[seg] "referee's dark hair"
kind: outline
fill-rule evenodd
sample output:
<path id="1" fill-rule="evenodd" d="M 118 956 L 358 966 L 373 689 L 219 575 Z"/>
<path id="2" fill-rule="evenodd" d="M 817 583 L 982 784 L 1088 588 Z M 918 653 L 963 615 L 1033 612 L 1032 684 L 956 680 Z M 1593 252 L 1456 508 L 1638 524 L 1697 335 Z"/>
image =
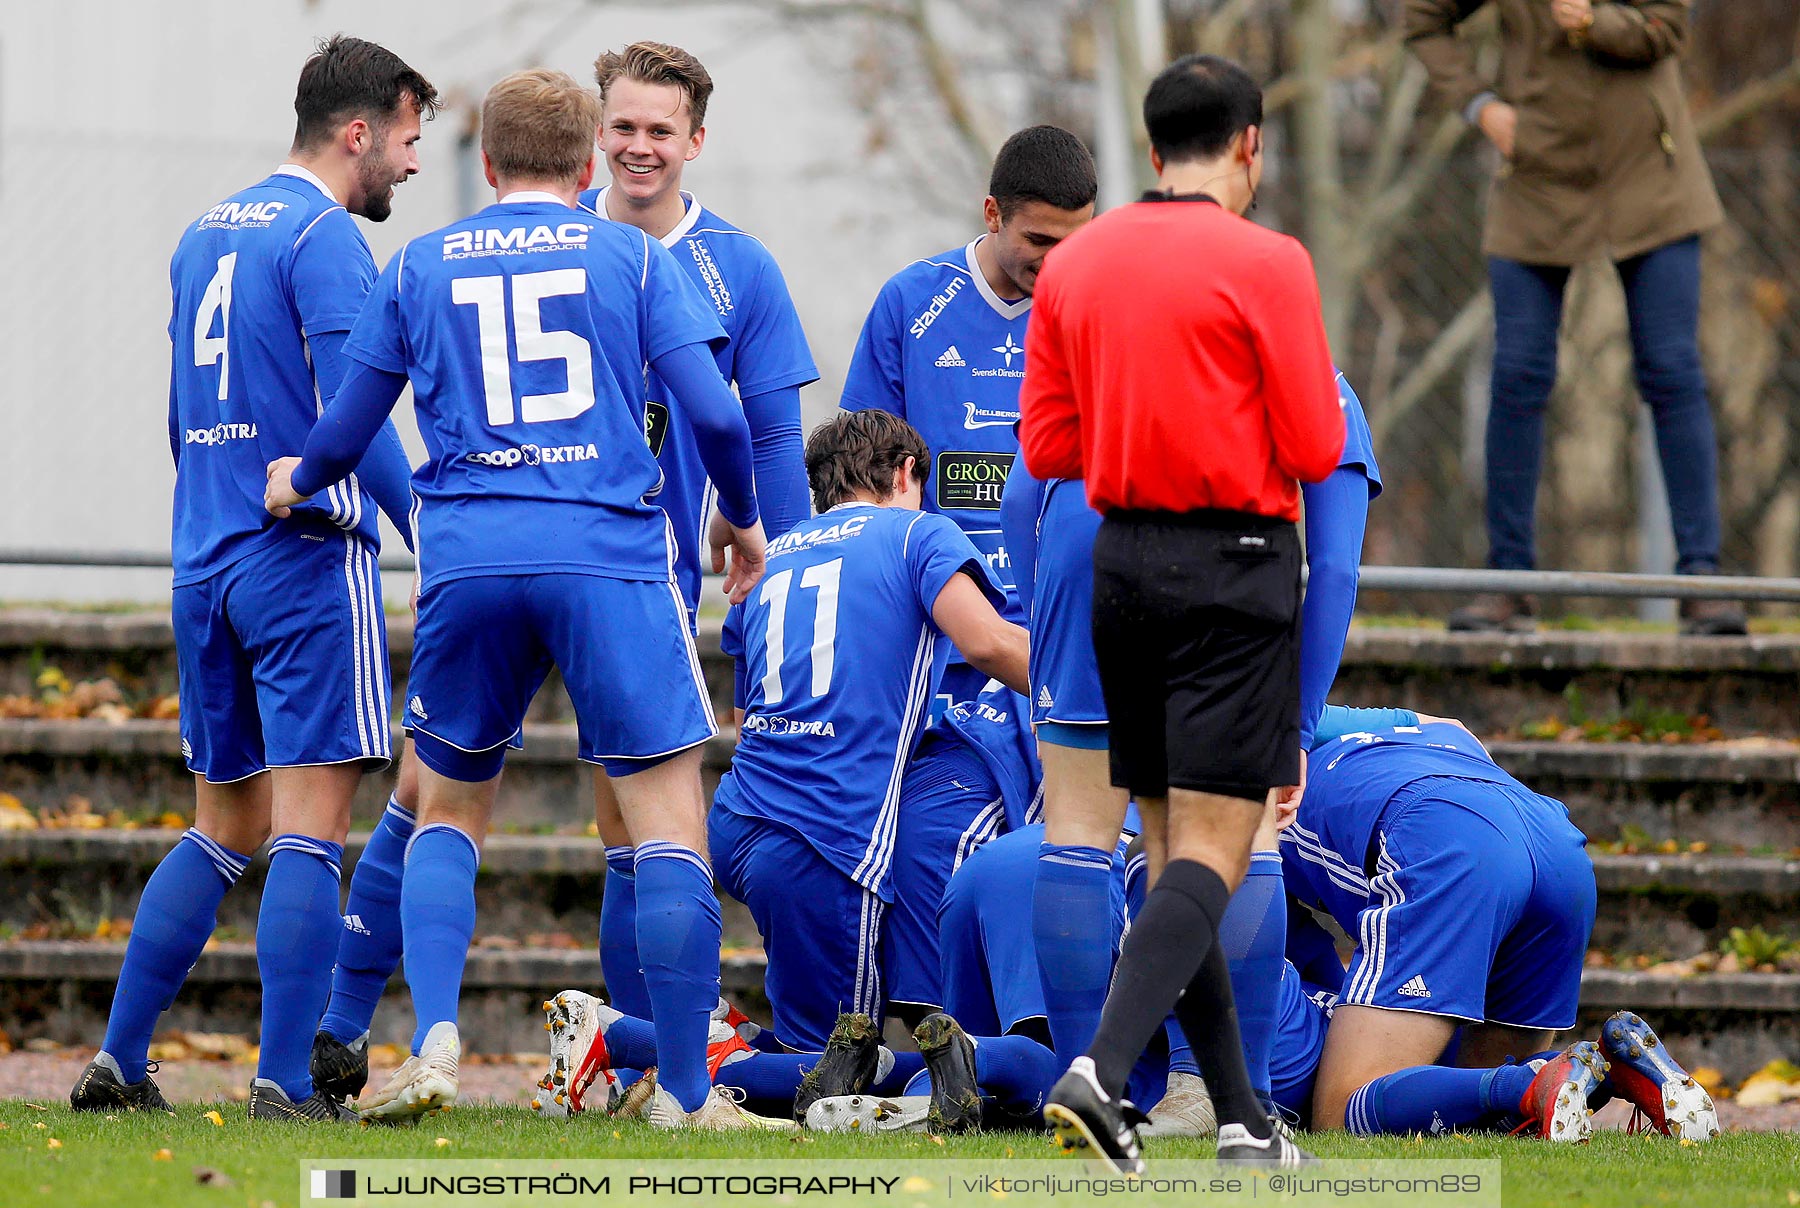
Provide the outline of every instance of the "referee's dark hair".
<path id="1" fill-rule="evenodd" d="M 894 476 L 909 456 L 915 460 L 914 474 L 923 485 L 930 472 L 930 452 L 919 433 L 903 419 L 887 411 L 874 409 L 841 413 L 814 430 L 806 442 L 805 465 L 816 512 L 822 513 L 862 491 L 884 501 L 892 496 Z"/>
<path id="2" fill-rule="evenodd" d="M 1261 89 L 1241 65 L 1217 55 L 1195 55 L 1184 56 L 1163 69 L 1151 84 L 1144 100 L 1144 119 L 1150 143 L 1165 164 L 1211 159 L 1223 153 L 1233 138 L 1251 126 L 1263 125 L 1263 98 Z"/>
<path id="3" fill-rule="evenodd" d="M 1081 140 L 1067 130 L 1051 125 L 1037 125 L 1020 130 L 1007 139 L 994 159 L 987 193 L 995 199 L 1003 221 L 1009 219 L 1021 204 L 1036 200 L 1061 210 L 1079 210 L 1093 203 L 1097 195 L 1097 176 L 1093 157 Z"/>
<path id="4" fill-rule="evenodd" d="M 425 77 L 392 52 L 380 45 L 340 33 L 317 44 L 315 52 L 302 67 L 294 103 L 297 119 L 293 148 L 300 151 L 314 150 L 328 140 L 341 124 L 360 116 L 375 130 L 386 129 L 397 116 L 403 100 L 410 97 L 424 121 L 437 113 L 438 91 Z"/>

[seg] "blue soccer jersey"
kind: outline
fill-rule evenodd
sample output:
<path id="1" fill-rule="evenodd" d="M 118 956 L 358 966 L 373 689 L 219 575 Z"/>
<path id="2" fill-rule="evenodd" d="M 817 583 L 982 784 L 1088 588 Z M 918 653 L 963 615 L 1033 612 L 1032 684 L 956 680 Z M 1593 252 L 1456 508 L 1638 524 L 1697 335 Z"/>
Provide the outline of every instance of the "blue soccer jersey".
<path id="1" fill-rule="evenodd" d="M 1000 791 L 1006 832 L 1042 820 L 1042 770 L 1031 725 L 1029 701 L 1003 685 L 993 681 L 975 700 L 954 705 L 937 721 L 925 742 L 948 742 L 959 739 L 972 750 L 991 774 Z"/>
<path id="2" fill-rule="evenodd" d="M 925 489 L 925 508 L 951 517 L 978 547 L 1008 592 L 1008 620 L 1023 621 L 1012 588 L 1015 575 L 999 524 L 1002 488 L 1019 448 L 1015 434 L 1031 298 L 1008 301 L 996 296 L 976 262 L 976 242 L 909 265 L 884 284 L 864 324 L 845 383 L 841 404 L 845 410 L 883 409 L 903 417 L 923 436 L 933 458 Z"/>
<path id="3" fill-rule="evenodd" d="M 980 554 L 952 522 L 937 515 L 851 502 L 809 520 L 770 544 L 767 572 L 748 600 L 728 613 L 721 645 L 737 662 L 739 706 L 745 711 L 732 769 L 719 787 L 714 807 L 773 821 L 800 833 L 833 866 L 866 889 L 892 900 L 887 884 L 902 777 L 927 713 L 940 635 L 931 608 L 954 575 L 967 571 L 998 606 L 1003 595 Z"/>
<path id="4" fill-rule="evenodd" d="M 416 544 L 422 584 L 483 574 L 580 573 L 623 579 L 672 581 L 674 556 L 668 517 L 652 500 L 660 483 L 658 465 L 643 439 L 645 363 L 684 345 L 722 343 L 724 333 L 666 250 L 641 232 L 569 207 L 548 194 L 520 193 L 406 245 L 385 268 L 347 346 L 348 355 L 378 370 L 409 376 L 429 460 L 414 475 Z"/>
<path id="5" fill-rule="evenodd" d="M 1336 374 L 1336 384 L 1345 420 L 1346 439 L 1339 461 L 1340 468 L 1354 468 L 1362 471 L 1369 483 L 1369 497 L 1372 501 L 1382 492 L 1383 484 L 1373 448 L 1372 433 L 1358 396 L 1341 371 Z"/>
<path id="6" fill-rule="evenodd" d="M 743 398 L 809 384 L 819 376 L 783 275 L 765 245 L 683 194 L 687 207 L 685 218 L 660 241 L 713 309 L 730 342 L 715 351 L 720 374 Z M 665 485 L 655 500 L 669 515 L 677 543 L 677 576 L 691 615 L 698 606 L 712 490 L 690 429 L 678 419 L 679 404 L 652 370 L 647 384 L 646 438 L 663 471 Z M 584 191 L 580 199 L 584 207 L 604 219 L 606 189 Z M 776 518 L 764 513 L 773 538 Z"/>
<path id="7" fill-rule="evenodd" d="M 375 280 L 375 266 L 366 242 L 349 213 L 304 169 L 286 167 L 213 207 L 187 228 L 170 262 L 171 317 L 170 435 L 177 461 L 171 544 L 176 587 L 200 581 L 261 548 L 323 518 L 374 545 L 379 541 L 376 506 L 354 474 L 294 508 L 294 516 L 278 522 L 262 506 L 268 462 L 299 453 L 320 411 L 310 340 L 351 329 Z"/>
<path id="8" fill-rule="evenodd" d="M 1369 896 L 1369 870 L 1366 866 L 1373 832 L 1388 801 L 1408 785 L 1428 777 L 1450 777 L 1527 789 L 1495 764 L 1471 732 L 1450 722 L 1396 727 L 1331 736 L 1314 747 L 1309 756 L 1306 793 L 1295 821 L 1280 834 L 1285 873 L 1313 891 L 1300 896 L 1322 903 L 1336 918 L 1353 918 Z"/>

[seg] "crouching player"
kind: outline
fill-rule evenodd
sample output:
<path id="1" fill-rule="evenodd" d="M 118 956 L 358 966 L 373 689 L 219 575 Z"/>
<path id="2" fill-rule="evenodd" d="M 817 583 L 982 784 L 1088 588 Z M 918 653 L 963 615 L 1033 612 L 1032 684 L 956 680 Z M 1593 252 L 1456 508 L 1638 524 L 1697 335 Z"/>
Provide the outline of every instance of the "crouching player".
<path id="1" fill-rule="evenodd" d="M 1670 1062 L 1636 1017 L 1609 1021 L 1603 1052 L 1590 1042 L 1574 1045 L 1537 1071 L 1501 1062 L 1545 1051 L 1552 1034 L 1575 1024 L 1582 965 L 1597 906 L 1594 876 L 1583 838 L 1561 803 L 1532 792 L 1498 767 L 1477 740 L 1459 724 L 1398 711 L 1327 708 L 1315 735 L 1307 790 L 1293 824 L 1280 834 L 1288 890 L 1333 918 L 1358 941 L 1321 1053 L 1312 1098 L 1312 1126 L 1370 1133 L 1423 1131 L 1465 1125 L 1522 1102 L 1539 1134 L 1556 1141 L 1586 1137 L 1589 1093 L 1602 1080 L 1608 1057 L 1634 1072 L 1614 1081 L 1660 1127 L 1702 1141 L 1718 1128 L 1707 1092 Z M 1458 1036 L 1460 1071 L 1432 1066 Z"/>
<path id="2" fill-rule="evenodd" d="M 418 1020 L 412 1054 L 364 1113 L 395 1120 L 437 1110 L 457 1097 L 459 985 L 474 926 L 474 878 L 506 748 L 552 664 L 561 669 L 577 711 L 583 759 L 608 767 L 637 848 L 639 945 L 655 1016 L 660 1083 L 649 1116 L 657 1126 L 741 1127 L 736 1106 L 712 1094 L 705 1060 L 710 1013 L 718 999 L 719 913 L 705 851 L 698 745 L 715 732 L 681 597 L 672 580 L 667 518 L 649 501 L 660 475 L 643 437 L 643 366 L 679 388 L 710 476 L 719 488 L 722 520 L 713 533 L 715 570 L 736 550 L 726 587 L 741 599 L 759 577 L 764 553 L 743 414 L 718 374 L 710 347 L 724 335 L 663 247 L 640 232 L 575 209 L 576 193 L 592 179 L 598 99 L 562 73 L 536 69 L 499 82 L 483 102 L 482 159 L 500 201 L 471 218 L 408 243 L 384 271 L 348 343 L 354 367 L 299 458 L 270 464 L 266 503 L 279 516 L 358 457 L 410 379 L 431 459 L 414 477 L 422 577 L 408 714 L 420 763 L 420 816 L 400 890 L 405 966 Z"/>

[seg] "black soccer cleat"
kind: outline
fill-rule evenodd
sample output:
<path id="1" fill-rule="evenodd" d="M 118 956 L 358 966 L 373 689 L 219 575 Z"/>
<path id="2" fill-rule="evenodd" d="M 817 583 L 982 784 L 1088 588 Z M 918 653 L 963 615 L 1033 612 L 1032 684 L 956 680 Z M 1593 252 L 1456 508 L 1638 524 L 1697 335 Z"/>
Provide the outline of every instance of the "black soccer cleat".
<path id="1" fill-rule="evenodd" d="M 278 1085 L 266 1079 L 258 1078 L 253 1081 L 248 1106 L 248 1117 L 255 1122 L 275 1120 L 306 1124 L 317 1123 L 357 1124 L 359 1115 L 317 1088 L 313 1095 L 298 1104 L 294 1103 Z"/>
<path id="2" fill-rule="evenodd" d="M 1270 1118 L 1271 1131 L 1269 1138 L 1257 1140 L 1241 1122 L 1221 1125 L 1218 1132 L 1216 1160 L 1221 1164 L 1284 1169 L 1316 1166 L 1319 1160 L 1298 1145 L 1290 1128 L 1278 1118 Z"/>
<path id="3" fill-rule="evenodd" d="M 1077 1152 L 1115 1173 L 1129 1177 L 1141 1177 L 1146 1169 L 1135 1128 L 1149 1119 L 1127 1100 L 1115 1100 L 1100 1087 L 1091 1057 L 1076 1057 L 1067 1072 L 1054 1085 L 1044 1108 L 1044 1120 L 1054 1131 L 1065 1152 Z"/>
<path id="4" fill-rule="evenodd" d="M 366 1088 L 369 1072 L 368 1050 L 369 1036 L 366 1032 L 349 1045 L 322 1031 L 315 1034 L 310 1057 L 310 1072 L 316 1090 L 342 1102 L 355 1099 Z"/>
<path id="5" fill-rule="evenodd" d="M 846 1013 L 838 1017 L 821 1058 L 803 1077 L 794 1101 L 794 1118 L 804 1124 L 807 1110 L 821 1098 L 856 1095 L 866 1090 L 876 1078 L 880 1053 L 880 1030 L 869 1015 Z"/>
<path id="6" fill-rule="evenodd" d="M 932 1089 L 927 1121 L 929 1130 L 940 1135 L 979 1131 L 982 1123 L 982 1105 L 977 1081 L 974 1046 L 955 1019 L 944 1012 L 932 1012 L 912 1032 L 930 1075 Z"/>
<path id="7" fill-rule="evenodd" d="M 147 1063 L 144 1079 L 135 1083 L 124 1082 L 120 1068 L 112 1056 L 103 1051 L 83 1070 L 68 1099 L 74 1111 L 109 1112 L 122 1110 L 173 1111 L 172 1105 L 167 1101 L 150 1075 L 158 1067 L 155 1062 Z"/>

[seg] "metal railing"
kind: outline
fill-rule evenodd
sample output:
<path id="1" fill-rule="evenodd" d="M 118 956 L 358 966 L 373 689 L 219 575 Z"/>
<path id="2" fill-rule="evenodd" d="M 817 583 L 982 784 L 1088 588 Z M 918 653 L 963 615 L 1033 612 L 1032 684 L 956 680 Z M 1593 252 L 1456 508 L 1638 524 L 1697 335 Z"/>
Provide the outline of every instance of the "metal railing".
<path id="1" fill-rule="evenodd" d="M 1498 570 L 1372 565 L 1361 567 L 1360 587 L 1367 591 L 1448 594 L 1494 592 L 1569 597 L 1657 599 L 1728 599 L 1763 602 L 1800 603 L 1800 578 L 1780 578 L 1595 572 Z M 172 565 L 169 554 L 142 551 L 49 549 L 24 547 L 0 547 L 0 565 L 167 569 Z M 387 554 L 379 560 L 383 571 L 410 572 L 415 568 L 410 554 Z"/>

